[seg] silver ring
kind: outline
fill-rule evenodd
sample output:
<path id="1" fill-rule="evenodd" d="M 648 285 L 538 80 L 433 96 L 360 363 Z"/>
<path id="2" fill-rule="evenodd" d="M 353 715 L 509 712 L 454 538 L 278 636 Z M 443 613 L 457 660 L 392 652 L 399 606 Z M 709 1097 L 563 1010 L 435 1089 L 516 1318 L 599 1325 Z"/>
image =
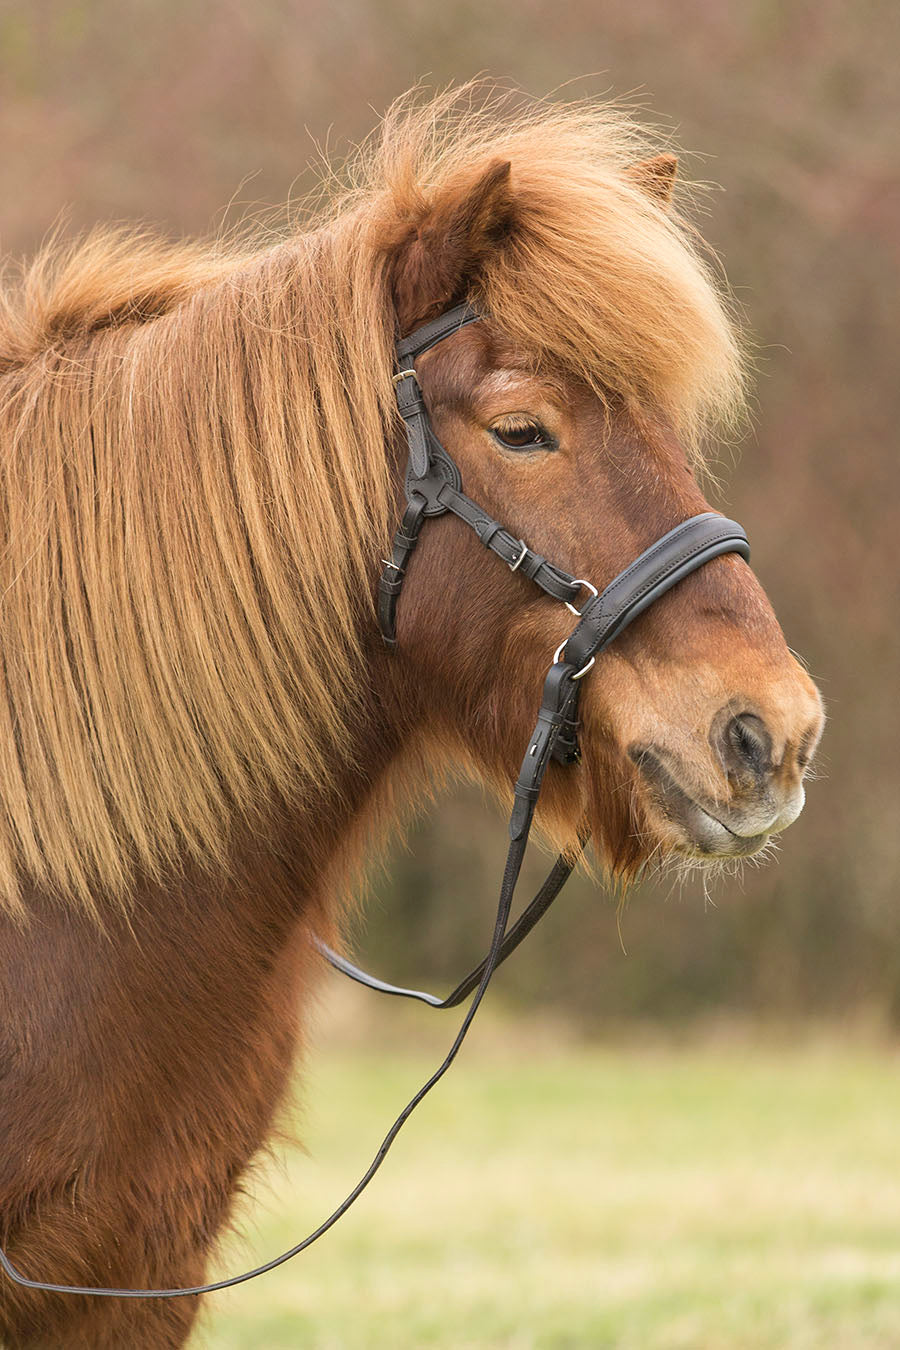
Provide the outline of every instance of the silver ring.
<path id="1" fill-rule="evenodd" d="M 395 387 L 404 379 L 411 376 L 417 378 L 415 369 L 409 368 L 399 372 L 392 377 L 392 383 Z"/>
<path id="2" fill-rule="evenodd" d="M 596 657 L 594 654 L 583 668 L 571 677 L 573 681 L 579 680 L 585 676 L 595 663 Z M 554 655 L 554 664 L 559 663 L 561 654 L 569 639 L 567 638 L 561 642 Z"/>
<path id="3" fill-rule="evenodd" d="M 588 581 L 584 579 L 577 579 L 572 583 L 580 588 L 583 587 L 590 591 L 592 599 L 598 597 L 598 590 Z M 571 603 L 567 601 L 565 603 L 566 607 L 571 613 L 577 617 L 581 617 L 583 612 L 583 608 L 580 610 Z"/>

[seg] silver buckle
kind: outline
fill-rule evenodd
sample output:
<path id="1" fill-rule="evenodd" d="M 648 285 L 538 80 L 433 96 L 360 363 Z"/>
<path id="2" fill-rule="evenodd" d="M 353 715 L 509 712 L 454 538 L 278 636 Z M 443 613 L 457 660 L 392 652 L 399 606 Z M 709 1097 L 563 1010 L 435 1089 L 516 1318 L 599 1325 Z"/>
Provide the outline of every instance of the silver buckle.
<path id="1" fill-rule="evenodd" d="M 399 372 L 392 377 L 392 384 L 396 387 L 401 381 L 410 376 L 417 380 L 416 369 L 410 368 Z"/>
<path id="2" fill-rule="evenodd" d="M 514 563 L 507 564 L 513 573 L 517 570 L 529 551 L 527 546 L 523 540 L 519 539 L 517 542 L 521 545 L 521 553 Z"/>

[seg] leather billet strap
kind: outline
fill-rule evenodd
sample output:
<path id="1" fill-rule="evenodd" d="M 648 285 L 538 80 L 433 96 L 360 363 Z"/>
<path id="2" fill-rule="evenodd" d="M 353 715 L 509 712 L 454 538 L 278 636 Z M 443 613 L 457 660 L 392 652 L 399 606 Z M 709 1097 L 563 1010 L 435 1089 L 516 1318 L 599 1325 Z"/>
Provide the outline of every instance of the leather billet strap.
<path id="1" fill-rule="evenodd" d="M 427 473 L 431 456 L 430 442 L 434 439 L 426 406 L 415 372 L 411 370 L 398 373 L 394 385 L 398 410 L 406 426 L 409 468 L 411 476 L 415 479 L 423 478 Z"/>

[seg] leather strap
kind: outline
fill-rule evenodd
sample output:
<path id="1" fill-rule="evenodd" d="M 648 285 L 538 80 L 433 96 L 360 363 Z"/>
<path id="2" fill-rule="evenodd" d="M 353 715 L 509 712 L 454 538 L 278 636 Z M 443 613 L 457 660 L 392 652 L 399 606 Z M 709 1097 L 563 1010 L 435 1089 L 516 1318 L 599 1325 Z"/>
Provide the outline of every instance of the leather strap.
<path id="1" fill-rule="evenodd" d="M 415 372 L 411 370 L 397 375 L 394 382 L 398 410 L 406 425 L 410 469 L 413 477 L 422 479 L 427 473 L 430 456 L 430 442 L 433 438 L 427 410 Z"/>
<path id="2" fill-rule="evenodd" d="M 412 362 L 426 351 L 468 324 L 479 320 L 481 316 L 475 308 L 466 302 L 459 305 L 417 328 L 405 338 L 399 340 L 396 347 L 399 366 L 401 370 L 404 362 Z"/>
<path id="3" fill-rule="evenodd" d="M 391 557 L 385 564 L 378 586 L 378 622 L 384 641 L 391 646 L 396 645 L 396 607 L 402 588 L 408 560 L 417 542 L 424 518 L 450 511 L 472 528 L 483 545 L 498 556 L 514 571 L 519 572 L 557 601 L 573 603 L 582 590 L 575 578 L 552 563 L 505 530 L 490 515 L 438 473 L 442 460 L 448 459 L 442 447 L 438 447 L 439 454 L 431 460 L 428 474 L 421 479 L 408 478 L 408 505 L 394 538 Z"/>
<path id="4" fill-rule="evenodd" d="M 610 583 L 600 595 L 589 600 L 582 610 L 580 623 L 566 643 L 563 654 L 565 660 L 579 669 L 611 643 L 626 626 L 680 580 L 717 556 L 733 551 L 749 561 L 750 550 L 746 532 L 735 522 L 712 512 L 698 515 L 677 526 L 654 543 Z"/>
<path id="5" fill-rule="evenodd" d="M 524 756 L 514 791 L 514 803 L 509 824 L 510 838 L 515 840 L 527 835 L 538 800 L 544 776 L 558 738 L 577 698 L 578 686 L 574 678 L 578 673 L 576 668 L 564 662 L 557 662 L 551 666 L 546 677 L 537 721 Z"/>
<path id="6" fill-rule="evenodd" d="M 553 598 L 562 602 L 574 602 L 582 589 L 574 577 L 556 566 L 509 533 L 481 507 L 465 494 L 446 482 L 438 492 L 438 500 L 474 530 L 482 544 L 503 560 L 510 568 L 532 581 Z"/>
<path id="7" fill-rule="evenodd" d="M 397 599 L 400 593 L 408 561 L 417 544 L 422 524 L 425 518 L 425 500 L 419 496 L 410 500 L 393 539 L 391 558 L 384 561 L 384 570 L 379 580 L 377 605 L 378 621 L 385 642 L 391 646 L 396 644 L 395 616 Z"/>
<path id="8" fill-rule="evenodd" d="M 576 848 L 570 853 L 560 854 L 539 890 L 504 937 L 496 965 L 502 964 L 518 948 L 553 902 L 576 866 L 590 838 L 590 831 L 585 824 L 579 833 Z M 393 985 L 369 974 L 335 951 L 314 934 L 313 942 L 319 952 L 336 969 L 356 982 L 377 992 L 416 1000 L 436 1009 L 446 1009 L 458 1006 L 477 986 L 484 972 L 486 957 L 460 981 L 451 993 L 442 998 L 426 992 Z"/>

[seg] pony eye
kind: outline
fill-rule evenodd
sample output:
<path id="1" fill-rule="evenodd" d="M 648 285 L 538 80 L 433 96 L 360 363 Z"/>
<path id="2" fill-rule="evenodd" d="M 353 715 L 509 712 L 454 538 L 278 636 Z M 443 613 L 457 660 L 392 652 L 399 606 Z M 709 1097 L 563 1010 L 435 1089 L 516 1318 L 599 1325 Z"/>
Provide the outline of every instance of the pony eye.
<path id="1" fill-rule="evenodd" d="M 544 449 L 555 449 L 555 443 L 549 432 L 538 422 L 522 417 L 506 419 L 490 429 L 493 437 L 503 448 L 516 451 Z"/>

